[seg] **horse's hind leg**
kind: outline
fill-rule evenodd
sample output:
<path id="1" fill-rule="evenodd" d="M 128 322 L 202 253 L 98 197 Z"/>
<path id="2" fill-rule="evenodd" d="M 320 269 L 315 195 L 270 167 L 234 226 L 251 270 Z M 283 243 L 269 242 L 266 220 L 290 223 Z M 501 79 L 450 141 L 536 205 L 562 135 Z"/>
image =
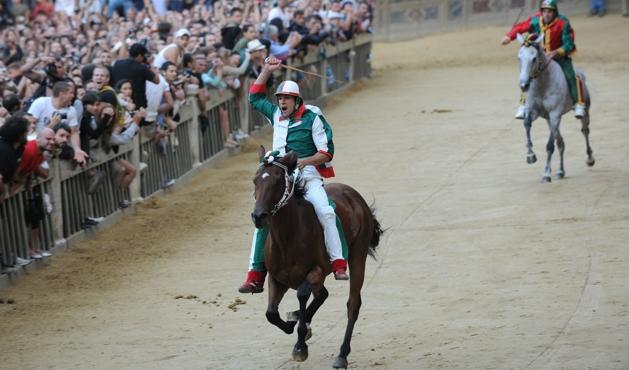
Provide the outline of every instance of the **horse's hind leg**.
<path id="1" fill-rule="evenodd" d="M 348 364 L 347 357 L 351 350 L 350 344 L 354 327 L 357 320 L 362 302 L 360 293 L 363 285 L 365 269 L 365 257 L 355 259 L 350 261 L 350 295 L 347 303 L 348 317 L 348 321 L 343 342 L 341 346 L 339 355 L 336 358 L 333 364 L 333 368 L 347 368 Z"/>
<path id="2" fill-rule="evenodd" d="M 528 164 L 532 164 L 536 162 L 537 160 L 536 156 L 532 149 L 533 145 L 531 140 L 531 136 L 530 132 L 532 124 L 532 118 L 530 114 L 531 113 L 527 113 L 524 120 L 524 124 L 526 135 L 527 158 L 527 162 Z"/>
<path id="3" fill-rule="evenodd" d="M 296 322 L 286 322 L 281 319 L 278 311 L 279 305 L 288 288 L 285 286 L 278 283 L 271 275 L 268 282 L 269 292 L 268 302 L 269 301 L 266 313 L 266 317 L 269 322 L 279 328 L 287 334 L 291 334 L 293 333 Z"/>
<path id="4" fill-rule="evenodd" d="M 582 127 L 581 131 L 585 137 L 586 145 L 586 153 L 588 157 L 586 161 L 586 164 L 591 167 L 595 164 L 595 159 L 592 154 L 594 154 L 590 146 L 589 137 L 590 130 L 589 129 L 590 118 L 589 113 L 589 108 L 586 112 L 585 116 L 581 119 Z"/>
<path id="5" fill-rule="evenodd" d="M 556 137 L 557 145 L 559 150 L 560 160 L 559 169 L 557 172 L 557 179 L 561 179 L 565 177 L 564 163 L 564 159 L 565 143 L 559 130 L 558 128 Z"/>
<path id="6" fill-rule="evenodd" d="M 311 285 L 308 281 L 304 281 L 299 287 L 297 291 L 297 296 L 299 301 L 300 309 L 299 325 L 297 330 L 298 334 L 298 340 L 294 347 L 292 355 L 295 361 L 305 361 L 308 356 L 308 347 L 306 343 L 306 335 L 308 330 L 306 322 L 306 317 L 307 303 L 312 291 Z"/>

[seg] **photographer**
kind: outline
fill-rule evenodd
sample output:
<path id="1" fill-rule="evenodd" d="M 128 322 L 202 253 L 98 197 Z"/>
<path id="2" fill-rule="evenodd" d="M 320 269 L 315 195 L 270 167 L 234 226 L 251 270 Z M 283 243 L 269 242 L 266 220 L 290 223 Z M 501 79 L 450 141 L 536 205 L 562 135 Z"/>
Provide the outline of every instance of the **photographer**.
<path id="1" fill-rule="evenodd" d="M 62 60 L 58 58 L 46 57 L 38 58 L 36 57 L 22 66 L 15 74 L 14 79 L 24 76 L 25 77 L 37 86 L 35 90 L 25 103 L 25 107 L 29 107 L 37 98 L 51 95 L 54 84 L 64 80 L 66 76 L 66 74 Z M 42 63 L 47 63 L 41 72 L 33 69 Z"/>
<path id="2" fill-rule="evenodd" d="M 60 123 L 65 123 L 72 129 L 71 138 L 71 144 L 75 152 L 74 160 L 81 166 L 86 166 L 88 156 L 81 148 L 81 144 L 79 134 L 79 124 L 76 109 L 71 105 L 74 98 L 74 86 L 70 83 L 61 81 L 54 84 L 52 93 L 52 97 L 42 97 L 38 98 L 33 102 L 28 111 L 37 120 L 36 131 L 38 132 L 45 127 L 51 128 Z"/>

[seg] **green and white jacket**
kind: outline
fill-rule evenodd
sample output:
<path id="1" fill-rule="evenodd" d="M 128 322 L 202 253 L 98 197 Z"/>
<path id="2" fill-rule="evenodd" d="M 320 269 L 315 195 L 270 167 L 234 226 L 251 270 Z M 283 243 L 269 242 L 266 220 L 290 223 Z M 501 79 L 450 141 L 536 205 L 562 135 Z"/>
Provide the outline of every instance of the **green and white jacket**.
<path id="1" fill-rule="evenodd" d="M 281 109 L 267 98 L 265 85 L 253 84 L 249 91 L 249 101 L 252 107 L 264 115 L 273 127 L 273 150 L 279 151 L 281 157 L 290 151 L 295 151 L 299 158 L 310 157 L 318 152 L 327 155 L 330 160 L 317 168 L 320 175 L 325 178 L 334 177 L 334 172 L 331 163 L 334 153 L 334 149 L 332 129 L 325 119 L 321 110 L 315 106 L 302 104 L 290 117 L 282 117 Z"/>

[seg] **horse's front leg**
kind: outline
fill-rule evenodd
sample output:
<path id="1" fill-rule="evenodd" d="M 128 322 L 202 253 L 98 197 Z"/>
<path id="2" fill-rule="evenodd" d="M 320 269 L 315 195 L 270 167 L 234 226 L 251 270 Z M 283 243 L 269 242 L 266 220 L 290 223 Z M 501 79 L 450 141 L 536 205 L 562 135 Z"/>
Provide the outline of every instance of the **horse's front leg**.
<path id="1" fill-rule="evenodd" d="M 527 159 L 527 164 L 534 164 L 537 160 L 536 156 L 532 149 L 533 146 L 530 133 L 532 125 L 532 117 L 530 112 L 525 114 L 524 125 L 525 130 L 526 134 Z"/>
<path id="2" fill-rule="evenodd" d="M 547 144 L 547 160 L 544 173 L 542 180 L 543 183 L 547 182 L 551 182 L 551 166 L 552 156 L 554 152 L 555 146 L 555 138 L 556 138 L 560 120 L 558 117 L 552 117 L 552 116 L 548 119 L 549 133 L 549 138 Z"/>
<path id="3" fill-rule="evenodd" d="M 319 266 L 314 269 L 308 274 L 307 279 L 311 285 L 314 298 L 308 306 L 306 310 L 306 323 L 308 330 L 306 336 L 307 341 L 312 335 L 312 330 L 311 326 L 312 320 L 317 311 L 327 299 L 329 294 L 328 291 L 323 284 L 325 279 L 322 269 Z M 289 311 L 287 321 L 298 321 L 300 316 L 300 310 L 296 311 L 290 312 Z"/>
<path id="4" fill-rule="evenodd" d="M 564 159 L 565 143 L 559 129 L 557 129 L 556 138 L 557 145 L 559 150 L 560 159 L 559 170 L 558 170 L 556 175 L 557 179 L 561 179 L 565 177 L 564 163 Z"/>
<path id="5" fill-rule="evenodd" d="M 589 129 L 590 119 L 589 112 L 589 108 L 588 108 L 584 117 L 581 119 L 582 127 L 581 131 L 585 138 L 586 144 L 586 153 L 588 157 L 586 161 L 586 164 L 591 167 L 595 164 L 595 160 L 593 156 L 593 152 L 590 146 L 589 137 L 590 130 Z"/>
<path id="6" fill-rule="evenodd" d="M 305 361 L 308 356 L 308 347 L 306 343 L 306 336 L 308 329 L 306 321 L 307 315 L 307 303 L 312 291 L 310 283 L 306 280 L 299 287 L 297 291 L 297 297 L 299 301 L 300 311 L 298 329 L 297 328 L 298 336 L 298 340 L 294 347 L 292 354 L 295 361 Z"/>
<path id="7" fill-rule="evenodd" d="M 288 287 L 279 283 L 270 275 L 268 282 L 269 293 L 268 300 L 268 307 L 266 313 L 266 317 L 269 322 L 279 328 L 287 334 L 291 334 L 293 333 L 296 322 L 286 322 L 281 319 L 278 311 L 279 305 L 284 295 L 288 289 Z"/>

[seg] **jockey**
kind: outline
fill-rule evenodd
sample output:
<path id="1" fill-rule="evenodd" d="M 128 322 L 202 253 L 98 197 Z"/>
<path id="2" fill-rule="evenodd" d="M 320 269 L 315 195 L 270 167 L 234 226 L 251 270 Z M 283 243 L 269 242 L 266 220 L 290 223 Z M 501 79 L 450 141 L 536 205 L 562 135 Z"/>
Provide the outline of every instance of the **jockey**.
<path id="1" fill-rule="evenodd" d="M 297 167 L 301 170 L 305 193 L 304 198 L 312 204 L 323 229 L 326 248 L 331 262 L 334 275 L 337 280 L 349 280 L 346 272 L 347 264 L 342 255 L 342 247 L 336 223 L 336 215 L 334 210 L 329 204 L 327 195 L 323 187 L 322 177 L 334 177 L 334 171 L 329 164 L 334 152 L 334 145 L 332 141 L 332 130 L 318 107 L 303 104 L 298 85 L 294 81 L 286 80 L 279 85 L 275 94 L 277 98 L 277 105 L 266 99 L 266 84 L 273 72 L 281 67 L 281 61 L 271 56 L 266 62 L 260 74 L 250 89 L 249 100 L 254 109 L 259 110 L 273 125 L 273 150 L 280 152 L 281 157 L 289 151 L 296 151 L 298 158 Z M 263 254 L 268 228 L 255 230 L 253 238 L 249 269 L 245 283 L 240 286 L 239 293 L 262 293 L 266 273 Z"/>
<path id="2" fill-rule="evenodd" d="M 585 107 L 582 83 L 576 76 L 572 63 L 571 55 L 576 51 L 576 47 L 574 43 L 574 33 L 568 19 L 558 12 L 557 0 L 543 0 L 540 6 L 540 11 L 524 21 L 515 25 L 504 37 L 502 41 L 503 46 L 507 44 L 516 38 L 517 34 L 526 33 L 534 33 L 539 35 L 544 34 L 544 49 L 548 57 L 554 59 L 562 68 L 567 79 L 570 95 L 575 103 L 575 116 L 579 119 L 583 117 L 585 113 Z M 522 94 L 520 105 L 516 114 L 515 118 L 520 119 L 524 119 L 524 94 Z"/>

